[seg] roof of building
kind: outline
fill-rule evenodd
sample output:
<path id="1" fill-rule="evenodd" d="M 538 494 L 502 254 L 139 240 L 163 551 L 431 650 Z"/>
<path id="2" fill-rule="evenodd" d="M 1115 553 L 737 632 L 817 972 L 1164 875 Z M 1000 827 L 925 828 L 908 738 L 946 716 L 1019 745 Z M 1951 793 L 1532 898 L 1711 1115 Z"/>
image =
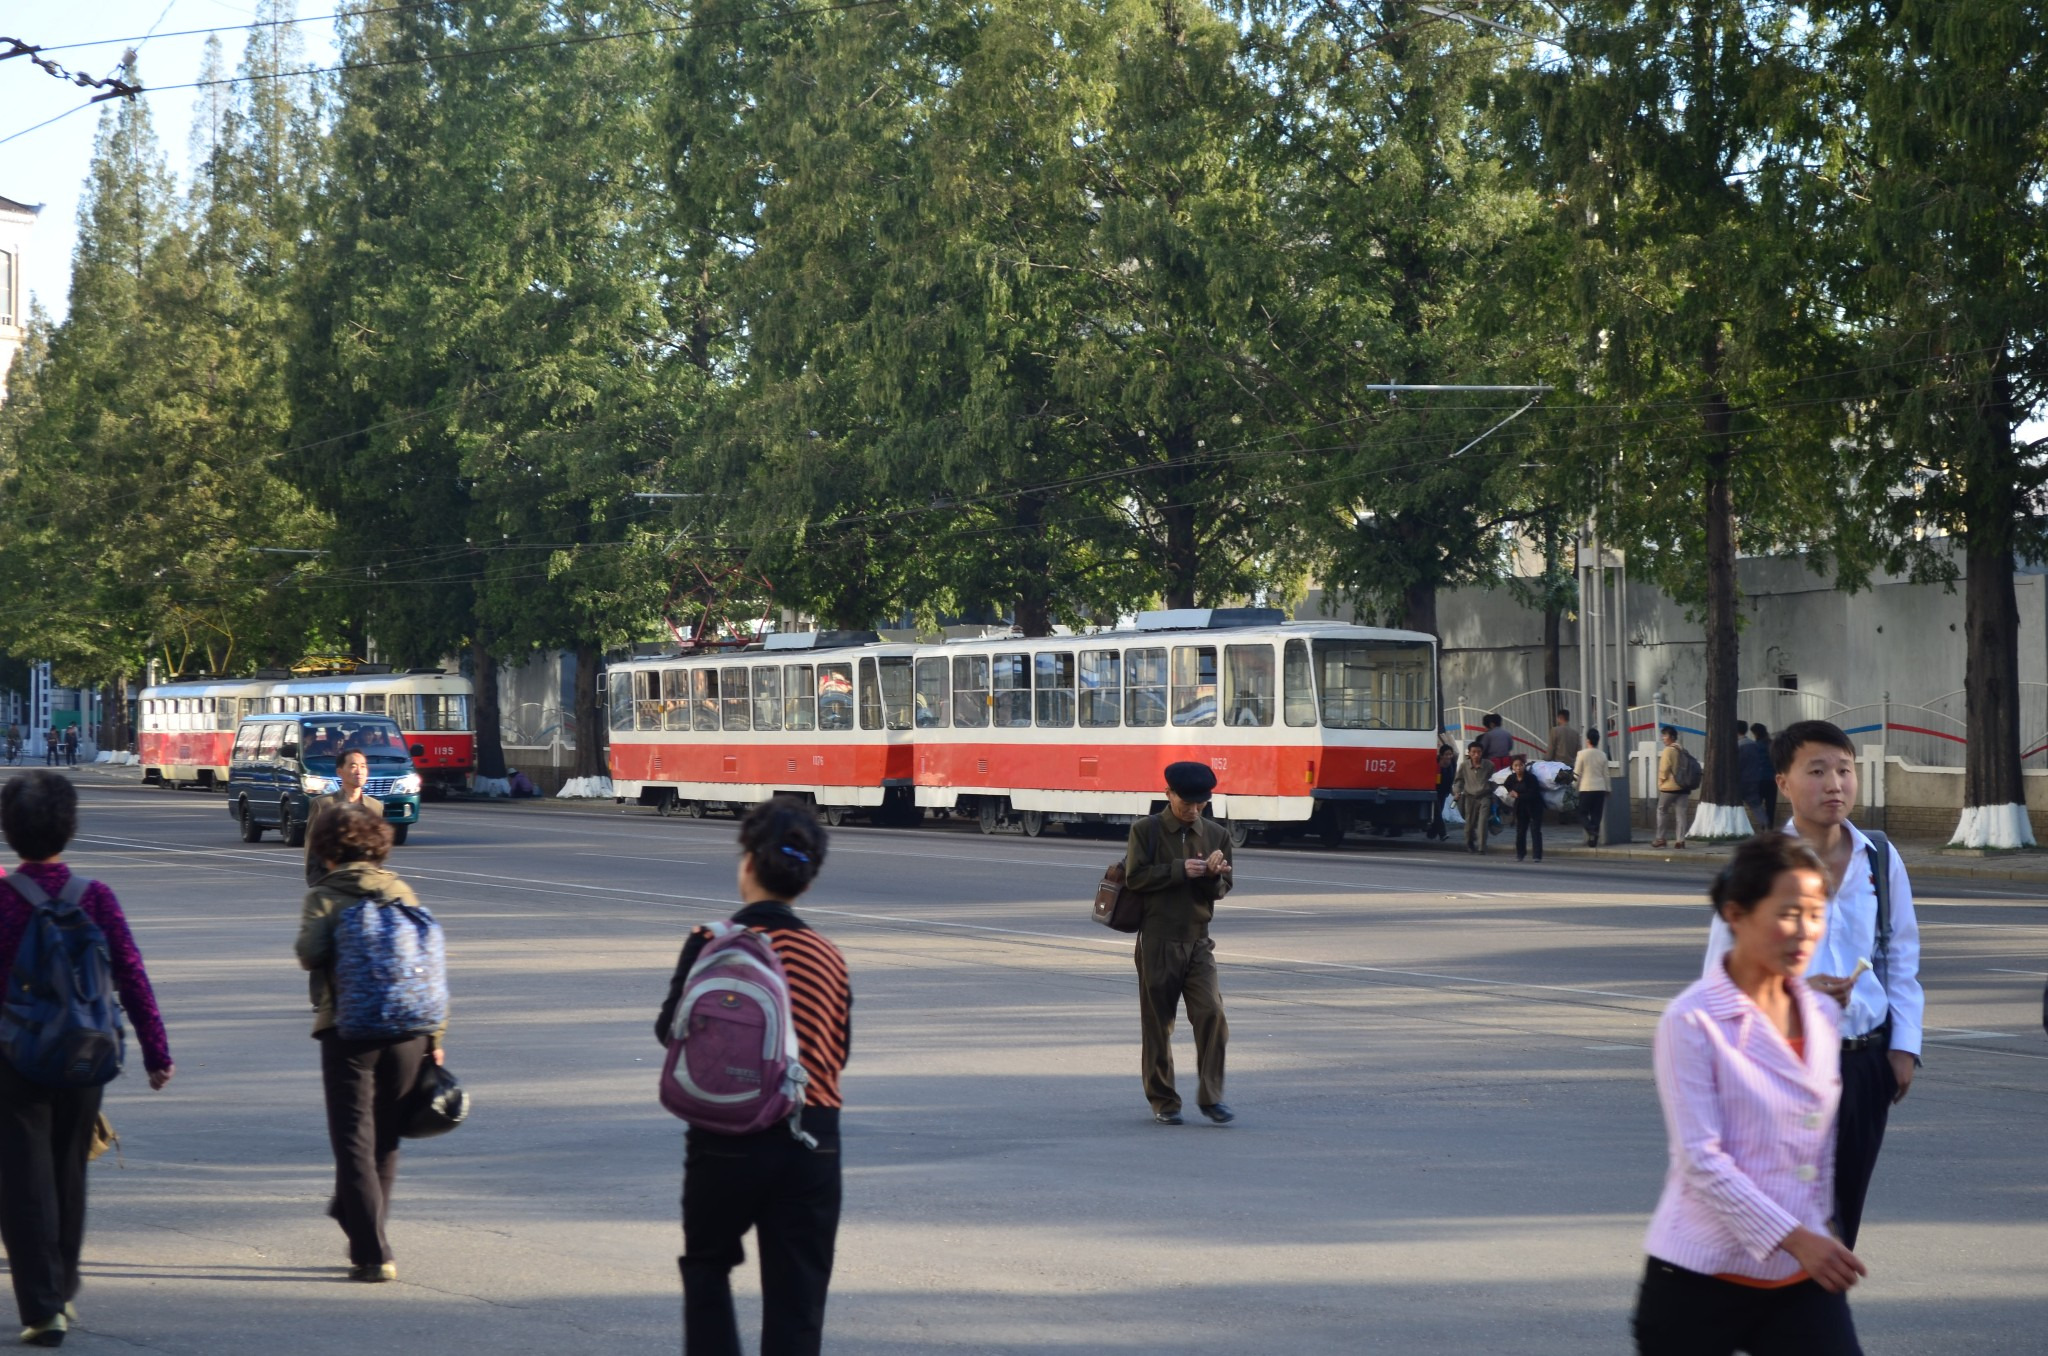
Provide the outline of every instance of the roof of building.
<path id="1" fill-rule="evenodd" d="M 4 196 L 0 196 L 0 211 L 14 212 L 32 217 L 38 216 L 43 208 L 40 204 L 32 206 L 18 202 Z"/>

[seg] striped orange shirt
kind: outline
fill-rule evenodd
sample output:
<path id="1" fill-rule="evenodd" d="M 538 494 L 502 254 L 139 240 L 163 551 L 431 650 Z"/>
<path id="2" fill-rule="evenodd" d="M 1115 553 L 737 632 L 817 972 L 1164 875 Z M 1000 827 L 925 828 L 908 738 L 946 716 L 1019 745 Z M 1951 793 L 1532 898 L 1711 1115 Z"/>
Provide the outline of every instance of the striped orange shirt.
<path id="1" fill-rule="evenodd" d="M 768 937 L 784 967 L 788 983 L 801 1060 L 808 1077 L 805 1105 L 837 1108 L 844 1107 L 838 1082 L 847 1060 L 851 1001 L 850 983 L 844 958 L 832 942 L 808 927 L 758 928 Z"/>

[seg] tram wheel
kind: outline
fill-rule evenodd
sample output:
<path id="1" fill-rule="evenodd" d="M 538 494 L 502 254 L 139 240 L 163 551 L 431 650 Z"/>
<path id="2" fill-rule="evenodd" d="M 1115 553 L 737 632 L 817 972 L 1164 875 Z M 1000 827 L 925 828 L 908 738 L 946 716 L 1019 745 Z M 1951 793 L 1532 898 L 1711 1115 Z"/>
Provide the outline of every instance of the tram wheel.
<path id="1" fill-rule="evenodd" d="M 1327 813 L 1315 828 L 1320 841 L 1324 847 L 1333 849 L 1341 846 L 1344 842 L 1347 834 L 1348 826 L 1342 817 L 1335 813 Z"/>
<path id="2" fill-rule="evenodd" d="M 679 803 L 676 796 L 671 791 L 658 796 L 654 808 L 659 817 L 668 817 L 676 813 L 679 807 Z"/>
<path id="3" fill-rule="evenodd" d="M 692 819 L 702 819 L 705 814 L 705 808 L 703 802 L 694 800 L 683 800 L 676 802 L 683 816 Z"/>
<path id="4" fill-rule="evenodd" d="M 1042 833 L 1045 826 L 1044 812 L 1027 810 L 1020 812 L 1020 822 L 1023 834 L 1029 838 L 1038 838 Z"/>
<path id="5" fill-rule="evenodd" d="M 827 806 L 820 809 L 820 817 L 827 826 L 834 827 L 840 827 L 845 821 L 847 813 L 846 808 L 839 806 Z"/>
<path id="6" fill-rule="evenodd" d="M 1230 819 L 1225 824 L 1229 843 L 1234 850 L 1243 848 L 1251 836 L 1252 826 L 1249 822 L 1235 819 Z"/>
<path id="7" fill-rule="evenodd" d="M 980 803 L 978 819 L 981 832 L 986 835 L 994 835 L 998 830 L 1001 819 L 1001 809 L 997 802 L 985 799 Z"/>

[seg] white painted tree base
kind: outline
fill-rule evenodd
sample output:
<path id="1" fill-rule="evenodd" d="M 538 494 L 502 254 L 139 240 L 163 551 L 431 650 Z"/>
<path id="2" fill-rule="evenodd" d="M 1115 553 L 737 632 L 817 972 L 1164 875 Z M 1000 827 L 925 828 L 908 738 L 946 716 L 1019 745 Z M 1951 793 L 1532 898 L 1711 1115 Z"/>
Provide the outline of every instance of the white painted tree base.
<path id="1" fill-rule="evenodd" d="M 510 778 L 492 778 L 479 775 L 473 778 L 472 787 L 475 794 L 490 797 L 509 797 L 511 793 Z"/>
<path id="2" fill-rule="evenodd" d="M 1753 830 L 1747 811 L 1740 805 L 1719 805 L 1703 802 L 1698 805 L 1694 819 L 1685 836 L 1689 839 L 1737 839 L 1751 837 Z"/>
<path id="3" fill-rule="evenodd" d="M 1948 846 L 1970 848 L 2010 849 L 2037 845 L 2025 805 L 2019 804 L 1966 807 Z"/>
<path id="4" fill-rule="evenodd" d="M 135 765 L 139 763 L 138 755 L 122 751 L 108 751 L 97 754 L 93 761 L 99 764 L 128 765 Z"/>
<path id="5" fill-rule="evenodd" d="M 557 798 L 572 799 L 584 798 L 597 799 L 611 799 L 615 794 L 609 777 L 570 778 L 557 793 Z"/>

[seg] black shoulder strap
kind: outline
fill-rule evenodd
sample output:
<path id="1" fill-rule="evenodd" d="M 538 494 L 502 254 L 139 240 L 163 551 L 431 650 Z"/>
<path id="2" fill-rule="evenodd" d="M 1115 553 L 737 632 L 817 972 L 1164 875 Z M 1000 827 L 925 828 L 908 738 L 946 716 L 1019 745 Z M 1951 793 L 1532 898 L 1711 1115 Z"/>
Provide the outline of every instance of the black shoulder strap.
<path id="1" fill-rule="evenodd" d="M 1876 915 L 1873 966 L 1880 984 L 1888 988 L 1888 952 L 1891 933 L 1889 870 L 1893 850 L 1886 833 L 1879 831 L 1864 831 L 1870 845 L 1867 850 L 1876 904 Z"/>

